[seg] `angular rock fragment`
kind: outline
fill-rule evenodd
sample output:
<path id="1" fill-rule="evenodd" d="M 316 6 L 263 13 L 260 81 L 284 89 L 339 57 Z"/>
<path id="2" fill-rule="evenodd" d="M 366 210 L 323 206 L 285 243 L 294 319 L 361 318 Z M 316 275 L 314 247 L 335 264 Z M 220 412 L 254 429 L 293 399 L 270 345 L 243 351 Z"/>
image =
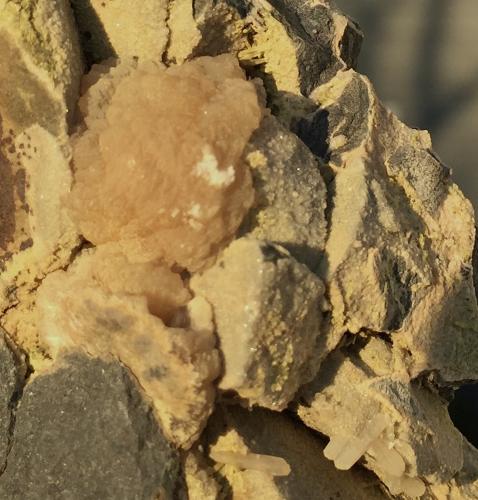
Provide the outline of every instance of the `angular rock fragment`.
<path id="1" fill-rule="evenodd" d="M 252 405 L 256 404 L 278 410 L 283 409 L 293 397 L 298 388 L 314 376 L 323 357 L 327 354 L 326 341 L 321 332 L 321 305 L 323 298 L 323 287 L 321 281 L 304 266 L 295 261 L 283 248 L 250 238 L 239 238 L 228 247 L 214 266 L 201 274 L 196 274 L 191 281 L 191 287 L 197 296 L 204 297 L 213 306 L 215 322 L 225 365 L 225 373 L 219 385 L 222 390 L 233 390 Z"/>
<path id="2" fill-rule="evenodd" d="M 148 405 L 143 402 L 135 382 L 130 377 L 127 371 L 117 363 L 109 363 L 77 354 L 68 358 L 49 373 L 35 377 L 26 387 L 17 411 L 13 444 L 6 469 L 0 478 L 0 498 L 31 500 L 40 498 L 57 499 L 71 498 L 80 499 L 100 498 L 107 499 L 132 498 L 149 500 L 163 494 L 165 498 L 175 498 L 174 493 L 181 484 L 178 453 L 167 442 L 156 422 Z"/>
<path id="3" fill-rule="evenodd" d="M 166 22 L 168 15 L 168 2 L 164 0 L 143 0 L 124 2 L 120 0 L 72 0 L 72 5 L 80 32 L 82 45 L 88 62 L 96 63 L 112 57 L 118 57 L 123 59 L 136 58 L 151 60 L 161 60 L 162 56 L 167 44 L 169 32 Z"/>
<path id="4" fill-rule="evenodd" d="M 253 134 L 245 152 L 245 158 L 251 169 L 253 183 L 256 193 L 255 202 L 247 217 L 242 229 L 257 238 L 279 244 L 288 250 L 295 259 L 305 264 L 313 271 L 317 270 L 325 245 L 327 234 L 325 211 L 327 198 L 325 184 L 320 173 L 316 159 L 304 144 L 293 134 L 286 129 L 272 116 L 264 118 L 259 129 Z"/>
<path id="5" fill-rule="evenodd" d="M 47 276 L 38 292 L 39 332 L 45 347 L 56 358 L 61 351 L 81 348 L 92 355 L 119 359 L 134 375 L 152 402 L 168 439 L 181 446 L 188 447 L 196 440 L 212 410 L 215 392 L 213 381 L 219 374 L 219 359 L 212 330 L 212 319 L 210 306 L 199 298 L 188 303 L 189 295 L 179 277 L 166 268 L 155 267 L 147 264 L 132 264 L 122 255 L 108 254 L 101 250 L 77 259 L 67 273 L 60 271 Z"/>
<path id="6" fill-rule="evenodd" d="M 217 251 L 231 239 L 251 204 L 253 194 L 249 171 L 240 156 L 251 134 L 259 124 L 262 112 L 254 85 L 246 81 L 236 61 L 230 55 L 216 58 L 202 58 L 178 67 L 164 69 L 152 63 L 141 67 L 119 79 L 108 105 L 99 110 L 92 109 L 92 100 L 87 102 L 88 114 L 93 111 L 95 119 L 84 118 L 88 129 L 75 139 L 74 150 L 75 182 L 68 206 L 83 235 L 94 244 L 118 243 L 133 261 L 145 262 L 162 259 L 169 265 L 178 265 L 195 271 L 213 260 Z M 157 141 L 157 130 L 162 130 L 161 141 Z"/>
<path id="7" fill-rule="evenodd" d="M 193 9 L 187 0 L 174 0 L 171 5 L 168 23 L 171 33 L 167 56 L 171 62 L 182 62 L 191 56 L 216 55 L 227 51 L 237 54 L 243 65 L 264 81 L 272 108 L 287 123 L 293 115 L 300 114 L 302 106 L 311 106 L 303 100 L 317 85 L 331 79 L 336 72 L 355 65 L 363 35 L 354 23 L 334 10 L 325 2 L 302 2 L 298 4 L 288 1 L 246 1 L 232 2 L 207 0 L 194 3 Z"/>
<path id="8" fill-rule="evenodd" d="M 77 33 L 69 3 L 65 0 L 26 0 L 18 1 L 0 0 L 0 73 L 2 77 L 0 83 L 0 116 L 17 134 L 33 125 L 39 125 L 56 136 L 66 132 L 66 117 L 71 122 L 76 103 L 82 70 L 82 59 Z"/>
<path id="9" fill-rule="evenodd" d="M 339 74 L 310 95 L 321 107 L 301 121 L 297 132 L 316 154 L 329 163 L 332 179 L 329 185 L 331 196 L 330 230 L 320 274 L 327 284 L 332 307 L 331 335 L 338 340 L 344 332 L 372 331 L 392 333 L 397 358 L 409 351 L 408 368 L 411 378 L 429 370 L 438 370 L 442 379 L 450 381 L 475 379 L 478 374 L 478 313 L 471 272 L 472 255 L 475 231 L 472 207 L 449 178 L 449 172 L 432 153 L 429 133 L 408 128 L 382 106 L 368 80 L 351 70 Z"/>
<path id="10" fill-rule="evenodd" d="M 254 454 L 258 459 L 243 463 L 241 467 L 220 461 L 216 463 L 216 480 L 225 483 L 224 490 L 228 487 L 233 498 L 252 498 L 259 497 L 277 500 L 293 500 L 299 498 L 325 498 L 383 499 L 388 498 L 380 489 L 376 481 L 362 470 L 355 468 L 349 471 L 338 471 L 323 456 L 323 445 L 317 437 L 285 415 L 261 409 L 247 410 L 232 406 L 218 408 L 207 427 L 203 440 L 203 445 L 211 457 L 230 456 L 247 457 Z M 284 462 L 291 471 L 288 475 L 280 477 L 264 471 L 271 462 Z M 264 463 L 259 463 L 260 457 L 264 457 Z"/>
<path id="11" fill-rule="evenodd" d="M 410 384 L 393 376 L 395 368 L 390 363 L 392 352 L 382 341 L 373 338 L 359 353 L 346 356 L 339 352 L 330 355 L 323 364 L 316 380 L 304 389 L 298 411 L 300 418 L 309 426 L 329 436 L 330 441 L 324 452 L 341 469 L 347 469 L 364 456 L 366 465 L 372 469 L 388 487 L 392 494 L 404 493 L 413 496 L 421 496 L 425 491 L 425 484 L 447 483 L 461 470 L 463 463 L 463 439 L 450 420 L 445 403 L 439 396 L 415 383 Z M 381 357 L 388 350 L 388 355 Z"/>

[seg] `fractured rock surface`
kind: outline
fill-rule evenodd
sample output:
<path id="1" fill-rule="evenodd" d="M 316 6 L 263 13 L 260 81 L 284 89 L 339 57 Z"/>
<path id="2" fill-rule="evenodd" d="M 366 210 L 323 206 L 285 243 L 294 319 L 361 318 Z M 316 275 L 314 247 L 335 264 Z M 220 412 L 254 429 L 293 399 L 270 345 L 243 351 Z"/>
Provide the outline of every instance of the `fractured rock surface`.
<path id="1" fill-rule="evenodd" d="M 476 379 L 478 363 L 477 306 L 471 270 L 475 231 L 472 206 L 451 181 L 448 169 L 432 154 L 430 137 L 426 132 L 409 129 L 380 104 L 368 79 L 350 70 L 341 73 L 314 91 L 312 96 L 321 108 L 304 118 L 298 127 L 299 136 L 327 162 L 333 174 L 329 189 L 333 196 L 333 210 L 330 216 L 330 231 L 321 273 L 327 282 L 332 306 L 332 330 L 338 338 L 346 331 L 357 332 L 363 329 L 392 333 L 397 357 L 408 351 L 413 355 L 404 361 L 412 378 L 427 370 L 439 370 L 441 377 L 448 381 Z M 322 119 L 327 123 L 327 137 L 318 136 Z"/>
<path id="2" fill-rule="evenodd" d="M 17 133 L 37 124 L 56 135 L 66 132 L 66 117 L 72 122 L 82 71 L 82 57 L 76 28 L 68 0 L 0 0 L 0 73 L 2 77 L 0 84 L 0 114 Z"/>
<path id="3" fill-rule="evenodd" d="M 327 234 L 327 225 L 325 214 L 327 196 L 325 184 L 319 171 L 317 160 L 307 147 L 292 133 L 280 124 L 274 116 L 264 118 L 258 130 L 253 134 L 245 152 L 246 159 L 251 169 L 256 198 L 242 229 L 259 239 L 271 241 L 285 247 L 298 261 L 307 265 L 311 270 L 316 271 L 324 250 Z"/>
<path id="4" fill-rule="evenodd" d="M 38 280 L 51 271 L 69 263 L 72 251 L 78 245 L 79 239 L 76 229 L 68 215 L 62 208 L 62 198 L 69 193 L 72 180 L 71 172 L 69 167 L 70 149 L 46 130 L 35 125 L 20 134 L 15 134 L 13 129 L 0 131 L 3 138 L 0 144 L 0 165 L 4 182 L 2 186 L 2 236 L 0 264 L 0 306 L 2 310 L 25 299 L 33 288 L 38 286 Z"/>
<path id="5" fill-rule="evenodd" d="M 151 59 L 160 60 L 168 40 L 168 32 L 166 21 L 168 14 L 168 4 L 166 0 L 134 1 L 124 2 L 120 0 L 72 0 L 72 5 L 82 41 L 82 45 L 88 62 L 93 63 L 100 62 L 111 57 Z"/>
<path id="6" fill-rule="evenodd" d="M 346 472 L 337 470 L 323 456 L 323 445 L 317 437 L 285 415 L 261 409 L 250 411 L 237 407 L 220 407 L 213 416 L 204 436 L 204 446 L 208 445 L 210 456 L 230 455 L 227 460 L 232 462 L 231 458 L 246 457 L 252 453 L 261 456 L 262 462 L 252 463 L 244 469 L 227 462 L 216 464 L 216 479 L 225 492 L 229 491 L 233 498 L 251 498 L 257 496 L 264 498 L 278 500 L 289 500 L 303 498 L 311 498 L 322 500 L 331 498 L 382 499 L 388 498 L 373 477 L 358 469 Z M 263 471 L 270 457 L 285 460 L 292 470 L 286 477 L 274 476 Z"/>
<path id="7" fill-rule="evenodd" d="M 324 290 L 321 281 L 303 265 L 298 263 L 281 247 L 250 238 L 241 238 L 232 243 L 225 251 L 214 266 L 192 278 L 191 287 L 197 295 L 205 298 L 213 306 L 215 323 L 226 370 L 219 386 L 222 390 L 233 390 L 252 405 L 256 404 L 278 410 L 283 409 L 293 397 L 298 388 L 312 378 L 318 368 L 321 358 L 325 356 L 325 341 L 321 336 L 321 313 L 320 308 Z"/>
<path id="8" fill-rule="evenodd" d="M 124 498 L 151 499 L 163 493 L 170 499 L 180 484 L 178 453 L 169 445 L 154 419 L 151 409 L 143 402 L 135 383 L 125 369 L 116 364 L 77 355 L 69 358 L 52 372 L 37 377 L 27 385 L 17 412 L 13 445 L 9 455 L 7 468 L 0 478 L 0 497 L 13 499 L 66 498 L 84 499 L 95 498 L 113 499 Z"/>
<path id="9" fill-rule="evenodd" d="M 73 122 L 83 68 L 83 61 L 76 28 L 69 4 L 66 0 L 1 0 L 0 5 L 0 131 L 1 212 L 0 219 L 0 311 L 29 299 L 30 293 L 45 274 L 69 263 L 72 249 L 79 243 L 76 231 L 60 206 L 60 198 L 69 191 L 72 179 L 70 168 L 70 147 L 67 133 Z M 21 344 L 28 343 L 16 330 L 10 334 Z M 5 326 L 6 322 L 3 317 L 0 322 Z"/>
<path id="10" fill-rule="evenodd" d="M 424 493 L 424 483 L 416 477 L 425 478 L 428 483 L 447 483 L 463 466 L 463 437 L 453 425 L 447 411 L 445 401 L 425 388 L 395 379 L 390 364 L 392 357 L 388 347 L 376 339 L 372 339 L 357 355 L 346 357 L 339 352 L 332 354 L 322 366 L 316 380 L 304 390 L 298 410 L 299 417 L 309 426 L 332 437 L 326 451 L 328 457 L 333 460 L 338 468 L 347 469 L 364 455 L 368 464 L 390 489 L 392 493 L 409 493 L 415 489 Z"/>

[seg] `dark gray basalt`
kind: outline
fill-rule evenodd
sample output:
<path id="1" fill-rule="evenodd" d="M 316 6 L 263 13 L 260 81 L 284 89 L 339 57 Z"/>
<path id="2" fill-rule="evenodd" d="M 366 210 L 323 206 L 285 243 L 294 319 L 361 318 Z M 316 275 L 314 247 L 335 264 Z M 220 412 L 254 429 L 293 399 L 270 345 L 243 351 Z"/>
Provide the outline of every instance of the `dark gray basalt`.
<path id="1" fill-rule="evenodd" d="M 150 500 L 161 494 L 166 498 L 174 498 L 176 488 L 180 485 L 178 456 L 166 441 L 152 414 L 150 407 L 143 401 L 135 384 L 126 370 L 116 362 L 107 362 L 82 355 L 68 357 L 67 363 L 51 373 L 39 376 L 27 386 L 17 412 L 13 445 L 6 470 L 0 479 L 0 499 L 52 499 Z"/>
<path id="2" fill-rule="evenodd" d="M 254 133 L 245 151 L 245 156 L 251 168 L 256 196 L 255 203 L 242 227 L 244 231 L 250 231 L 255 237 L 279 244 L 287 249 L 295 259 L 306 265 L 313 271 L 317 270 L 324 249 L 327 233 L 325 213 L 326 203 L 326 188 L 319 169 L 318 161 L 300 139 L 284 127 L 272 116 L 268 116 L 263 121 L 260 128 Z"/>

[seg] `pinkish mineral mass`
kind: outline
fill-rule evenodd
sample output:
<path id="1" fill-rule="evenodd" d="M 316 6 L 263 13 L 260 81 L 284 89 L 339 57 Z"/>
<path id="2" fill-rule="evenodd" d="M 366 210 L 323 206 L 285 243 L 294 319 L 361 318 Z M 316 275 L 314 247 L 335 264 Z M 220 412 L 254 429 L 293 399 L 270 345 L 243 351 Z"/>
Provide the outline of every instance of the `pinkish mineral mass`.
<path id="1" fill-rule="evenodd" d="M 118 242 L 131 261 L 144 262 L 158 260 L 192 270 L 200 269 L 210 262 L 218 251 L 230 241 L 253 201 L 253 190 L 249 171 L 242 159 L 242 152 L 252 133 L 260 123 L 262 111 L 254 84 L 247 81 L 233 56 L 225 55 L 214 58 L 205 57 L 167 69 L 152 63 L 123 72 L 112 70 L 107 76 L 111 94 L 108 99 L 94 101 L 91 96 L 102 84 L 102 77 L 89 89 L 80 102 L 80 109 L 87 109 L 85 120 L 86 128 L 76 136 L 73 155 L 75 182 L 68 204 L 74 219 L 85 237 L 96 245 Z"/>

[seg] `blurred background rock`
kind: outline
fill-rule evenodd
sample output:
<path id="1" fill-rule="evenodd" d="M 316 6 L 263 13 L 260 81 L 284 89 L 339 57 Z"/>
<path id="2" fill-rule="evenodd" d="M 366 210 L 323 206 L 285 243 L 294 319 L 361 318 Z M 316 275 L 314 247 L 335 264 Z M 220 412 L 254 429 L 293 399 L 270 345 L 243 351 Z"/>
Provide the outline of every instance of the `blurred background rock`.
<path id="1" fill-rule="evenodd" d="M 365 34 L 358 69 L 372 80 L 381 99 L 408 125 L 430 131 L 436 153 L 446 165 L 452 168 L 454 179 L 478 210 L 478 170 L 475 165 L 478 154 L 478 0 L 335 0 L 340 9 L 358 22 Z"/>

